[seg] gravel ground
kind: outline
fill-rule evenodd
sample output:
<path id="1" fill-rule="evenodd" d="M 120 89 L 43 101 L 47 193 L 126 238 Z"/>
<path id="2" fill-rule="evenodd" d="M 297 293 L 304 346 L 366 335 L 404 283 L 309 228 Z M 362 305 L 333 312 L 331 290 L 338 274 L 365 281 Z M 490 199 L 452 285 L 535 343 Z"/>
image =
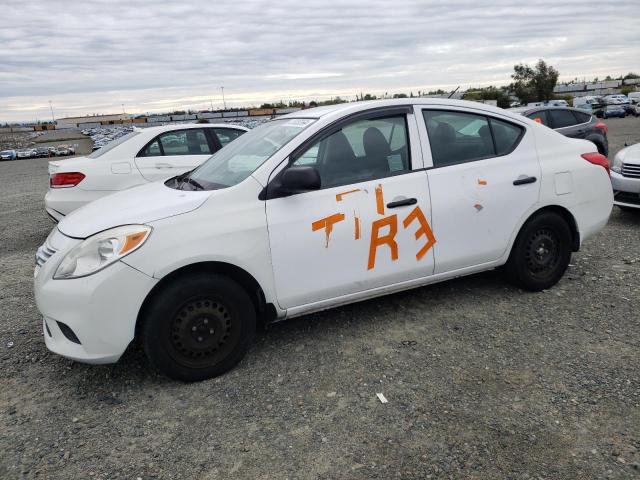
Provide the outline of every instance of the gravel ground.
<path id="1" fill-rule="evenodd" d="M 639 353 L 640 216 L 615 210 L 607 227 L 575 254 L 567 274 L 555 289 L 533 294 L 508 286 L 495 271 L 385 297 L 279 324 L 260 334 L 248 356 L 235 370 L 217 379 L 194 384 L 175 383 L 151 372 L 141 352 L 131 349 L 117 365 L 97 367 L 75 363 L 48 353 L 43 343 L 40 318 L 32 296 L 33 255 L 52 227 L 41 205 L 46 187 L 46 160 L 1 163 L 0 234 L 0 478 L 184 479 L 367 478 L 573 479 L 640 478 L 640 357 Z M 638 136 L 640 119 L 609 120 L 612 155 L 630 135 Z M 381 391 L 389 401 L 383 405 L 375 396 Z"/>

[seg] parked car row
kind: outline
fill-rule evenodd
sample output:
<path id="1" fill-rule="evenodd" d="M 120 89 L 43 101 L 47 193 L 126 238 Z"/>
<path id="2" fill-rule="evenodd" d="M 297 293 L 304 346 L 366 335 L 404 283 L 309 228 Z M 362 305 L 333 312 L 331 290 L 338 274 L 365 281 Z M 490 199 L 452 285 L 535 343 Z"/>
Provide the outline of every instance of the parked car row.
<path id="1" fill-rule="evenodd" d="M 608 161 L 589 140 L 568 138 L 524 115 L 478 103 L 444 99 L 401 99 L 341 104 L 305 110 L 274 119 L 247 132 L 224 125 L 177 125 L 133 132 L 86 158 L 51 163 L 47 210 L 61 220 L 37 252 L 34 278 L 36 303 L 43 316 L 43 333 L 47 347 L 56 354 L 87 363 L 115 363 L 136 337 L 153 365 L 171 378 L 192 381 L 219 375 L 235 366 L 247 352 L 259 322 L 271 322 L 503 266 L 511 282 L 530 291 L 551 288 L 563 275 L 575 250 L 606 225 L 614 202 Z M 91 194 L 99 198 L 63 218 L 62 214 L 86 203 Z M 199 158 L 174 166 L 192 156 Z"/>
<path id="2" fill-rule="evenodd" d="M 68 145 L 61 145 L 57 146 L 32 148 L 17 150 L 5 150 L 0 152 L 0 160 L 12 160 L 34 158 L 43 158 L 61 156 L 69 156 L 75 154 L 75 147 Z"/>
<path id="3" fill-rule="evenodd" d="M 134 128 L 133 126 L 113 125 L 115 126 L 96 127 L 80 130 L 84 134 L 90 136 L 93 142 L 93 152 L 124 136 L 132 132 Z"/>

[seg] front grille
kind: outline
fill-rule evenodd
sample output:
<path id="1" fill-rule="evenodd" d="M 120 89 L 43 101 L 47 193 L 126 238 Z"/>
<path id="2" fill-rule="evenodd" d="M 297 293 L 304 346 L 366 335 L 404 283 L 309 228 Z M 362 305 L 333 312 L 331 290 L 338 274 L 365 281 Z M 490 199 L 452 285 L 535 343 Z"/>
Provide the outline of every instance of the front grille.
<path id="1" fill-rule="evenodd" d="M 35 262 L 37 266 L 41 267 L 52 255 L 56 253 L 56 250 L 46 243 L 41 246 L 38 249 L 35 256 Z"/>
<path id="2" fill-rule="evenodd" d="M 640 195 L 636 193 L 632 193 L 628 192 L 619 191 L 614 193 L 614 199 L 619 202 L 636 205 L 640 205 Z"/>
<path id="3" fill-rule="evenodd" d="M 621 172 L 623 176 L 633 178 L 640 178 L 640 164 L 633 164 L 623 163 L 622 166 Z"/>

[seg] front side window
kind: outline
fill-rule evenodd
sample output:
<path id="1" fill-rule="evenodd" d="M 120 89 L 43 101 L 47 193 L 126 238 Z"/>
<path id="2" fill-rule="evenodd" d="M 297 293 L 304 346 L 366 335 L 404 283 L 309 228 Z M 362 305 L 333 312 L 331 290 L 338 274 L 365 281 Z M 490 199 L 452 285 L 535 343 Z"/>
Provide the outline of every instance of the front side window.
<path id="1" fill-rule="evenodd" d="M 214 130 L 217 137 L 222 147 L 226 145 L 237 138 L 245 132 L 238 129 L 216 128 Z"/>
<path id="2" fill-rule="evenodd" d="M 317 169 L 321 177 L 322 189 L 381 178 L 405 172 L 411 169 L 409 151 L 409 146 L 405 115 L 397 115 L 383 118 L 359 120 L 349 124 L 316 142 L 294 161 L 293 166 L 310 165 Z"/>
<path id="3" fill-rule="evenodd" d="M 523 134 L 522 127 L 500 120 L 476 114 L 455 111 L 423 110 L 423 115 L 426 126 L 431 148 L 434 167 L 439 167 L 469 162 L 486 158 L 505 155 L 514 150 Z"/>
<path id="4" fill-rule="evenodd" d="M 554 129 L 568 127 L 577 124 L 576 118 L 570 110 L 565 110 L 561 109 L 559 110 L 550 110 L 548 113 L 551 119 L 552 124 Z"/>
<path id="5" fill-rule="evenodd" d="M 206 155 L 212 153 L 209 146 L 206 136 L 203 130 L 199 129 L 190 129 L 186 130 L 167 132 L 158 136 L 159 140 L 162 146 L 162 150 L 165 156 L 178 155 Z"/>
<path id="6" fill-rule="evenodd" d="M 294 118 L 292 119 L 278 119 L 267 122 L 242 135 L 226 147 L 217 152 L 189 175 L 190 179 L 207 190 L 231 187 L 239 183 L 248 177 L 268 159 L 315 121 L 316 119 Z M 195 185 L 192 181 L 189 185 Z"/>

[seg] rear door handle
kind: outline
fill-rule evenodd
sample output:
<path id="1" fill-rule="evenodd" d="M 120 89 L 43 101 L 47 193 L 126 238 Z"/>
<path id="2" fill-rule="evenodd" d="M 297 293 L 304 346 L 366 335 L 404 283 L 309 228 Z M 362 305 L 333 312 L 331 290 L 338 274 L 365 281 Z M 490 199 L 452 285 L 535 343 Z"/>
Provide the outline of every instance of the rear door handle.
<path id="1" fill-rule="evenodd" d="M 533 183 L 537 182 L 537 178 L 532 176 L 525 177 L 523 176 L 513 181 L 513 185 L 517 186 L 519 185 L 523 185 Z"/>
<path id="2" fill-rule="evenodd" d="M 409 199 L 404 199 L 390 202 L 386 205 L 388 209 L 396 208 L 404 206 L 408 206 L 413 205 L 417 203 L 417 199 L 415 198 L 407 198 Z"/>
<path id="3" fill-rule="evenodd" d="M 168 163 L 156 163 L 155 166 L 155 168 L 162 169 L 168 168 L 172 168 L 172 165 Z"/>

